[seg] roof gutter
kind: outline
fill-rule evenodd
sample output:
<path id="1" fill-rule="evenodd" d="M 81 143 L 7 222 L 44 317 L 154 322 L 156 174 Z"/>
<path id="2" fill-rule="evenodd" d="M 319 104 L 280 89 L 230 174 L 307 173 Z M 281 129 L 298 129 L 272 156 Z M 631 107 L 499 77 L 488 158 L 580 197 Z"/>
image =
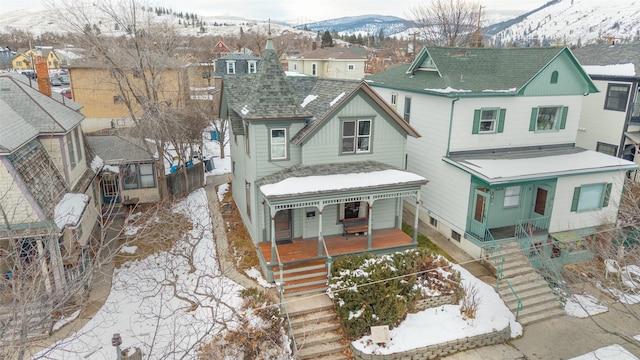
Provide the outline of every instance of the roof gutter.
<path id="1" fill-rule="evenodd" d="M 455 103 L 456 102 L 461 99 L 459 98 L 461 97 L 457 97 L 452 100 L 451 104 L 450 115 L 450 119 L 448 133 L 447 147 L 446 154 L 445 156 L 448 157 L 450 152 L 450 147 L 452 130 L 452 126 L 453 118 Z"/>

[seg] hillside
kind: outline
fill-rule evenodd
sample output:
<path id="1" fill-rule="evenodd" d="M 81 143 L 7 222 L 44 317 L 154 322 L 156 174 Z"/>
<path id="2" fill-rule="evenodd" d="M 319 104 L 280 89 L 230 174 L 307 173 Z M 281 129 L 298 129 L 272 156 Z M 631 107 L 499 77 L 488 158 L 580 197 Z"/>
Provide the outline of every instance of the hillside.
<path id="1" fill-rule="evenodd" d="M 411 22 L 404 19 L 392 16 L 368 15 L 360 15 L 362 16 L 345 17 L 304 24 L 297 26 L 301 29 L 306 26 L 309 31 L 322 32 L 326 30 L 330 32 L 336 31 L 341 34 L 360 34 L 365 35 L 372 34 L 377 35 L 382 31 L 385 36 L 391 36 L 409 29 L 411 26 Z"/>

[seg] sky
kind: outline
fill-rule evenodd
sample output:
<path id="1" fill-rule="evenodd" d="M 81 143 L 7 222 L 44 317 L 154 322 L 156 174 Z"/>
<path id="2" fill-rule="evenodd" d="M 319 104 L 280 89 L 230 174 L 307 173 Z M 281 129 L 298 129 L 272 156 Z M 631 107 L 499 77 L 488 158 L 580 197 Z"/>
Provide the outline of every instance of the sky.
<path id="1" fill-rule="evenodd" d="M 297 0 L 246 0 L 224 1 L 198 0 L 157 0 L 148 3 L 171 8 L 177 11 L 193 12 L 202 16 L 236 16 L 249 19 L 262 20 L 270 19 L 298 23 L 303 23 L 349 16 L 372 14 L 381 15 L 391 15 L 404 18 L 410 18 L 410 9 L 419 4 L 425 4 L 428 0 L 351 0 L 347 1 L 339 0 L 324 0 L 311 6 L 309 2 Z M 515 16 L 533 9 L 547 2 L 549 0 L 478 0 L 486 13 L 493 13 L 505 16 Z M 0 0 L 0 14 L 25 9 L 45 9 L 44 0 Z M 144 4 L 145 0 L 140 1 Z"/>

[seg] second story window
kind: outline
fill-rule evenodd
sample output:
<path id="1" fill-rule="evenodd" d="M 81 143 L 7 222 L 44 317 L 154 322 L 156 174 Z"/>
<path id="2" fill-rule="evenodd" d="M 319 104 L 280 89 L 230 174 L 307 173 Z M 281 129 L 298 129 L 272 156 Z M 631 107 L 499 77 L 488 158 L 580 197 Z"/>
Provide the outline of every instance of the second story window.
<path id="1" fill-rule="evenodd" d="M 502 133 L 504 128 L 504 124 L 506 109 L 490 108 L 488 109 L 479 109 L 474 111 L 473 129 L 472 132 L 474 134 L 493 133 Z"/>
<path id="2" fill-rule="evenodd" d="M 78 161 L 82 160 L 82 146 L 81 144 L 79 130 L 77 126 L 74 130 L 74 136 L 76 145 L 77 153 L 77 157 Z"/>
<path id="3" fill-rule="evenodd" d="M 371 152 L 371 125 L 372 121 L 368 119 L 364 119 L 360 120 L 346 120 L 342 122 L 341 153 L 344 154 L 367 153 Z"/>
<path id="4" fill-rule="evenodd" d="M 66 134 L 67 149 L 69 153 L 69 159 L 72 170 L 76 165 L 76 158 L 74 150 L 73 141 L 71 132 Z"/>
<path id="5" fill-rule="evenodd" d="M 311 65 L 311 74 L 312 76 L 316 76 L 318 75 L 317 72 L 317 65 L 318 64 L 314 63 L 312 64 Z"/>
<path id="6" fill-rule="evenodd" d="M 280 160 L 287 159 L 288 156 L 287 151 L 287 133 L 286 128 L 274 128 L 270 130 L 270 156 L 271 160 Z"/>
<path id="7" fill-rule="evenodd" d="M 411 104 L 411 98 L 409 97 L 405 97 L 404 110 L 404 120 L 408 123 L 410 122 Z"/>
<path id="8" fill-rule="evenodd" d="M 567 114 L 568 108 L 561 106 L 552 106 L 550 107 L 540 107 L 532 109 L 529 131 L 556 131 L 560 129 L 564 129 L 566 125 Z"/>
<path id="9" fill-rule="evenodd" d="M 256 73 L 257 71 L 257 62 L 255 61 L 249 61 L 248 64 L 248 73 Z"/>
<path id="10" fill-rule="evenodd" d="M 351 71 L 355 70 L 355 65 L 353 64 L 348 64 L 347 67 L 348 70 Z"/>
<path id="11" fill-rule="evenodd" d="M 392 93 L 391 96 L 390 102 L 393 108 L 396 109 L 397 107 L 397 97 L 398 97 L 397 93 Z"/>
<path id="12" fill-rule="evenodd" d="M 628 97 L 629 97 L 629 84 L 609 84 L 608 86 L 604 109 L 609 110 L 620 111 L 625 112 L 626 110 Z"/>
<path id="13" fill-rule="evenodd" d="M 235 62 L 233 61 L 228 61 L 227 64 L 227 74 L 235 74 Z"/>

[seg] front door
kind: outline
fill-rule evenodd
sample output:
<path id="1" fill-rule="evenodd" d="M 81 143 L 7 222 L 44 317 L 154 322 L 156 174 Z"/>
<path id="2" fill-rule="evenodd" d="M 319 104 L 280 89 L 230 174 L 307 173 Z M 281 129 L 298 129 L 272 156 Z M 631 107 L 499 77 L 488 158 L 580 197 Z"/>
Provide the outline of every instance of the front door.
<path id="1" fill-rule="evenodd" d="M 549 198 L 549 191 L 547 188 L 540 186 L 535 187 L 534 197 L 533 210 L 531 216 L 532 219 L 549 216 L 548 212 L 551 210 L 548 208 Z"/>
<path id="2" fill-rule="evenodd" d="M 291 209 L 277 211 L 275 218 L 275 240 L 278 241 L 291 240 L 292 236 L 292 228 L 291 213 Z"/>
<path id="3" fill-rule="evenodd" d="M 102 191 L 103 200 L 105 204 L 118 203 L 120 202 L 119 196 L 118 175 L 110 173 L 104 173 L 101 179 Z"/>
<path id="4" fill-rule="evenodd" d="M 486 227 L 487 196 L 488 189 L 482 188 L 477 188 L 474 190 L 473 211 L 471 223 L 471 233 L 475 235 L 481 239 L 484 239 Z"/>

